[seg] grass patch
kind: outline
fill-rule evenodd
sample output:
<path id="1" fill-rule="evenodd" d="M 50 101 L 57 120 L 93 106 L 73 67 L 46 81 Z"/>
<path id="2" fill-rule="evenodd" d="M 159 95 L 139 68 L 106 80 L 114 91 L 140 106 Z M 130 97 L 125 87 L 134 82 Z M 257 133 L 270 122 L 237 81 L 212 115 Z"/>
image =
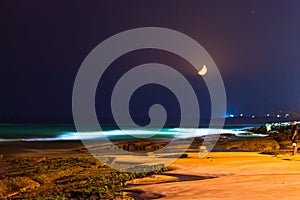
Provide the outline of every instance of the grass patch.
<path id="1" fill-rule="evenodd" d="M 163 172 L 165 169 L 163 165 L 147 166 L 143 166 L 133 168 L 131 173 L 123 172 L 119 172 L 104 165 L 91 156 L 71 156 L 67 157 L 62 157 L 48 158 L 44 157 L 40 158 L 15 158 L 3 159 L 0 164 L 2 166 L 12 166 L 7 172 L 0 174 L 0 199 L 8 198 L 13 199 L 105 199 L 126 198 L 123 191 L 127 181 L 137 178 L 144 177 L 151 174 Z"/>

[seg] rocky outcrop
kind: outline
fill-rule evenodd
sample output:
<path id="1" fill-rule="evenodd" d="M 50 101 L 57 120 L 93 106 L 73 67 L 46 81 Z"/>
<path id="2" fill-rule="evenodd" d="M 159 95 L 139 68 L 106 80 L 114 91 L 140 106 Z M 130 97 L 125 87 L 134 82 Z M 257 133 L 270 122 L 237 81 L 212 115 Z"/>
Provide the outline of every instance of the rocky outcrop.
<path id="1" fill-rule="evenodd" d="M 267 128 L 264 126 L 260 126 L 262 127 L 257 127 L 249 129 L 250 132 L 261 134 L 267 134 L 268 132 L 267 133 Z"/>
<path id="2" fill-rule="evenodd" d="M 290 134 L 287 130 L 283 130 L 283 132 L 275 131 L 271 131 L 269 134 L 269 136 L 273 138 L 276 142 L 277 141 L 280 146 L 280 149 L 292 149 L 292 143 L 290 139 L 291 132 Z"/>
<path id="3" fill-rule="evenodd" d="M 276 141 L 271 137 L 266 137 L 264 138 L 237 138 L 232 140 L 224 141 L 220 143 L 217 144 L 216 148 L 221 148 L 230 150 L 236 150 L 255 151 L 260 151 L 267 152 L 279 150 L 280 146 L 277 141 Z"/>

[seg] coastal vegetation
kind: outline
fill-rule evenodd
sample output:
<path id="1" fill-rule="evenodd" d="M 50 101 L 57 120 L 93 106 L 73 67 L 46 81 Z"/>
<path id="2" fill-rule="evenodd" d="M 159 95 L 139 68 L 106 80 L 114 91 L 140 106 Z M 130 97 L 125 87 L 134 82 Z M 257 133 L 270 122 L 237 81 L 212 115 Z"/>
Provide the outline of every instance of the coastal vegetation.
<path id="1" fill-rule="evenodd" d="M 28 158 L 1 158 L 0 187 L 0 198 L 3 199 L 125 199 L 131 199 L 122 191 L 128 181 L 137 178 L 144 177 L 153 173 L 160 173 L 166 170 L 163 165 L 147 166 L 139 166 L 130 173 L 124 172 L 119 172 L 104 165 L 91 156 L 70 156 L 66 157 L 50 157 Z"/>

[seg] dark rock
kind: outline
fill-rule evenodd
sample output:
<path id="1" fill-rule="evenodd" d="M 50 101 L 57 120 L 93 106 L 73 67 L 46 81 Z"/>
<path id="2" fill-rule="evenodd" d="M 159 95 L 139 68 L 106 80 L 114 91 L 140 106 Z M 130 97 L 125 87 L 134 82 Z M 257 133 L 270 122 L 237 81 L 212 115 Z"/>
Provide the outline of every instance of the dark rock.
<path id="1" fill-rule="evenodd" d="M 250 151 L 262 151 L 266 152 L 278 150 L 280 147 L 280 146 L 277 141 L 273 140 L 273 138 L 267 137 L 265 138 L 246 138 L 240 139 L 230 140 L 227 142 L 223 142 L 222 144 L 218 144 L 219 149 L 221 147 L 223 147 L 225 149 L 234 149 Z"/>
<path id="2" fill-rule="evenodd" d="M 265 126 L 260 126 L 262 127 L 257 127 L 249 129 L 250 132 L 261 134 L 267 134 L 267 130 Z"/>

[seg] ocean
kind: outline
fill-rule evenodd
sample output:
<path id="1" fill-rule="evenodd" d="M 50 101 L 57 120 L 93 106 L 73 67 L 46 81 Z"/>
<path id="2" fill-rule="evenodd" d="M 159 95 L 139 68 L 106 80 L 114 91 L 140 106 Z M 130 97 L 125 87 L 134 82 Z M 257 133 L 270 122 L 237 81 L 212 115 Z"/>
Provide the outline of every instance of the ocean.
<path id="1" fill-rule="evenodd" d="M 194 137 L 204 137 L 208 135 L 215 134 L 234 134 L 241 137 L 248 136 L 264 136 L 260 135 L 249 133 L 248 129 L 257 126 L 252 124 L 234 125 L 227 125 L 222 129 L 196 128 L 164 128 L 160 130 L 148 129 L 138 128 L 140 129 L 131 129 L 121 130 L 114 128 L 107 127 L 102 131 L 90 131 L 82 132 L 78 133 L 73 125 L 49 125 L 7 124 L 0 124 L 0 142 L 11 141 L 50 141 L 71 140 L 92 139 L 104 137 L 112 138 L 117 139 L 133 137 L 146 138 L 151 136 L 154 137 L 173 137 L 184 138 L 193 136 Z"/>

